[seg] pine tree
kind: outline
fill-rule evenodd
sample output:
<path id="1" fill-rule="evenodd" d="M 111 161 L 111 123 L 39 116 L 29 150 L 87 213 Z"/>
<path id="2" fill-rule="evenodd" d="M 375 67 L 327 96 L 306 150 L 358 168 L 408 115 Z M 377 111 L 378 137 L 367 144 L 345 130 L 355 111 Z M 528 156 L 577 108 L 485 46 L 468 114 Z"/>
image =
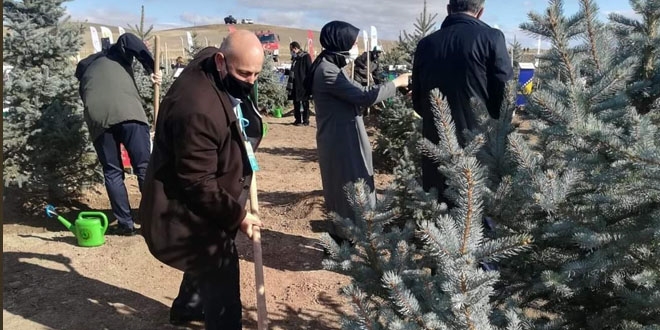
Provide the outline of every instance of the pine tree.
<path id="1" fill-rule="evenodd" d="M 383 110 L 379 112 L 378 122 L 379 130 L 374 155 L 378 167 L 384 169 L 392 169 L 402 155 L 405 146 L 412 159 L 417 159 L 419 154 L 413 145 L 421 136 L 421 122 L 412 109 L 411 102 L 398 94 L 392 101 L 388 101 Z M 396 47 L 385 55 L 381 61 L 381 66 L 405 64 L 411 65 L 417 43 L 425 36 L 433 32 L 437 14 L 428 14 L 426 0 L 424 6 L 415 24 L 415 32 L 411 34 L 403 30 Z"/>
<path id="2" fill-rule="evenodd" d="M 510 43 L 511 53 L 512 66 L 513 66 L 515 81 L 517 81 L 517 77 L 519 76 L 520 70 L 520 64 L 523 60 L 523 51 L 522 44 L 519 42 L 514 38 L 514 42 Z"/>
<path id="3" fill-rule="evenodd" d="M 414 25 L 415 29 L 413 33 L 409 33 L 406 31 L 402 31 L 399 37 L 399 41 L 397 45 L 407 55 L 405 59 L 408 64 L 412 66 L 412 61 L 417 45 L 421 39 L 435 31 L 436 20 L 438 15 L 437 13 L 432 14 L 427 11 L 427 1 L 424 0 L 423 11 L 416 20 Z"/>
<path id="4" fill-rule="evenodd" d="M 438 115 L 441 140 L 437 147 L 426 142 L 422 151 L 437 160 L 450 188 L 443 194 L 460 206 L 448 212 L 420 189 L 410 165 L 400 160 L 392 199 L 379 203 L 377 210 L 366 209 L 364 187 L 359 188 L 354 195 L 360 216 L 356 219 L 339 219 L 355 246 L 332 247 L 332 240 L 324 239 L 332 254 L 325 266 L 350 276 L 353 280 L 347 291 L 357 311 L 345 324 L 345 328 L 397 329 L 434 328 L 469 328 L 449 306 L 474 307 L 457 298 L 447 300 L 458 276 L 476 268 L 459 268 L 450 262 L 461 259 L 454 255 L 448 262 L 429 242 L 454 246 L 466 238 L 455 228 L 465 228 L 467 205 L 475 205 L 465 195 L 467 173 L 476 173 L 478 208 L 473 211 L 497 223 L 497 231 L 469 244 L 469 251 L 477 251 L 484 246 L 499 241 L 492 236 L 509 238 L 505 246 L 518 247 L 514 242 L 532 243 L 532 249 L 498 260 L 499 280 L 484 280 L 469 293 L 492 318 L 479 320 L 474 329 L 502 326 L 503 315 L 519 315 L 498 306 L 511 306 L 535 312 L 530 321 L 534 329 L 657 329 L 660 325 L 660 137 L 656 98 L 650 97 L 650 115 L 639 115 L 629 90 L 636 85 L 636 57 L 620 58 L 611 33 L 612 26 L 597 21 L 598 9 L 593 1 L 581 1 L 581 11 L 569 17 L 563 14 L 563 1 L 552 0 L 544 14 L 530 14 L 530 23 L 522 24 L 522 28 L 549 41 L 553 48 L 542 57 L 538 75 L 543 83 L 529 96 L 526 110 L 532 122 L 532 137 L 515 132 L 510 124 L 514 95 L 511 91 L 498 121 L 482 119 L 482 130 L 468 135 L 469 144 L 463 149 L 453 141 L 454 134 L 446 109 Z M 431 242 L 421 229 L 428 219 L 435 220 L 441 230 Z M 403 214 L 410 220 L 403 226 L 388 226 Z M 447 295 L 427 300 L 441 286 Z M 427 270 L 434 260 L 438 265 L 435 277 Z M 479 299 L 486 292 L 493 292 L 490 303 Z M 414 248 L 415 238 L 422 239 L 424 249 Z M 437 321 L 433 312 L 442 310 L 445 317 Z M 480 236 L 482 228 L 469 234 Z"/>
<path id="5" fill-rule="evenodd" d="M 421 151 L 435 159 L 449 186 L 443 194 L 458 206 L 448 210 L 420 188 L 406 146 L 395 168 L 396 177 L 388 199 L 379 202 L 375 211 L 366 204 L 366 188 L 359 184 L 350 192 L 358 215 L 357 219 L 337 219 L 354 245 L 335 246 L 328 236 L 323 238 L 332 256 L 324 266 L 352 277 L 352 284 L 345 290 L 357 311 L 343 324 L 345 329 L 367 328 L 372 329 L 488 329 L 506 324 L 521 327 L 519 310 L 530 311 L 530 327 L 541 329 L 658 329 L 660 323 L 660 135 L 657 98 L 650 97 L 648 115 L 640 115 L 630 91 L 637 83 L 638 56 L 621 56 L 618 47 L 641 36 L 613 43 L 612 26 L 598 21 L 598 9 L 593 1 L 583 0 L 579 12 L 569 17 L 563 13 L 563 1 L 552 0 L 544 14 L 530 14 L 530 21 L 520 27 L 549 41 L 553 48 L 543 56 L 537 74 L 542 83 L 528 98 L 526 110 L 532 122 L 531 134 L 515 131 L 510 124 L 515 102 L 515 87 L 509 93 L 499 120 L 488 120 L 480 104 L 473 104 L 482 118 L 480 129 L 467 135 L 467 147 L 458 145 L 448 109 L 440 106 L 435 120 L 441 139 L 437 146 L 424 141 Z M 499 243 L 507 258 L 495 259 L 497 271 L 482 271 L 474 265 L 493 266 L 485 251 L 498 251 Z M 497 223 L 497 231 L 483 234 L 482 217 Z M 454 286 L 463 279 L 474 279 L 485 276 L 473 286 Z M 402 226 L 390 226 L 394 221 L 406 219 Z M 475 225 L 470 232 L 464 231 L 468 223 Z"/>
<path id="6" fill-rule="evenodd" d="M 274 61 L 272 56 L 266 56 L 262 70 L 257 80 L 258 101 L 257 101 L 261 111 L 265 112 L 269 112 L 278 107 L 283 107 L 287 101 L 287 95 L 285 85 L 280 82 L 280 76 L 275 69 Z"/>
<path id="7" fill-rule="evenodd" d="M 189 61 L 193 59 L 201 49 L 205 48 L 205 47 L 201 45 L 199 41 L 197 31 L 192 31 L 191 36 L 193 42 L 191 46 L 185 50 Z"/>
<path id="8" fill-rule="evenodd" d="M 5 0 L 3 4 L 3 23 L 9 29 L 3 39 L 3 60 L 14 67 L 3 89 L 3 98 L 9 109 L 3 125 L 4 181 L 5 186 L 16 185 L 36 193 L 45 192 L 50 200 L 73 198 L 87 185 L 100 179 L 95 171 L 96 158 L 83 122 L 83 111 L 78 92 L 78 84 L 74 76 L 75 66 L 71 59 L 75 57 L 83 42 L 81 37 L 82 27 L 68 22 L 62 0 L 31 0 L 17 1 Z"/>
<path id="9" fill-rule="evenodd" d="M 139 24 L 129 25 L 128 28 L 130 31 L 139 37 L 146 42 L 151 39 L 151 33 L 154 27 L 151 25 L 147 28 L 145 25 L 145 15 L 144 4 L 141 7 L 141 15 Z"/>
<path id="10" fill-rule="evenodd" d="M 401 47 L 400 47 L 398 43 L 390 49 L 383 52 L 380 56 L 379 61 L 382 69 L 387 70 L 390 65 L 394 66 L 397 65 L 410 64 L 410 53 Z"/>
<path id="11" fill-rule="evenodd" d="M 397 162 L 403 155 L 405 149 L 413 154 L 409 155 L 413 159 L 419 159 L 419 153 L 415 151 L 415 144 L 421 137 L 421 120 L 412 109 L 410 100 L 402 95 L 397 95 L 385 107 L 378 115 L 378 125 L 379 129 L 376 138 L 376 144 L 374 150 L 374 157 L 379 169 L 392 169 Z"/>
<path id="12" fill-rule="evenodd" d="M 541 69 L 551 73 L 542 75 L 543 87 L 530 95 L 526 109 L 534 121 L 533 130 L 538 139 L 536 144 L 527 144 L 519 133 L 510 135 L 510 151 L 517 165 L 504 174 L 501 187 L 494 196 L 488 208 L 499 224 L 499 234 L 531 233 L 534 240 L 533 252 L 511 258 L 501 265 L 503 286 L 497 291 L 501 297 L 515 297 L 522 308 L 531 308 L 551 316 L 534 319 L 536 328 L 557 329 L 649 329 L 660 326 L 660 150 L 660 135 L 657 124 L 631 110 L 633 102 L 626 94 L 629 80 L 635 69 L 631 62 L 618 60 L 607 28 L 596 20 L 598 9 L 593 1 L 581 1 L 581 11 L 569 18 L 562 12 L 563 1 L 553 0 L 544 15 L 530 14 L 530 22 L 521 27 L 550 41 L 553 47 L 542 59 Z"/>
<path id="13" fill-rule="evenodd" d="M 355 219 L 334 218 L 346 231 L 346 235 L 352 243 L 339 246 L 327 235 L 322 238 L 332 257 L 324 262 L 326 268 L 351 276 L 352 282 L 343 292 L 350 298 L 356 313 L 345 320 L 342 329 L 491 329 L 506 325 L 508 329 L 518 329 L 523 326 L 515 309 L 496 310 L 489 301 L 499 276 L 497 271 L 482 269 L 485 262 L 499 260 L 516 254 L 527 248 L 530 238 L 524 235 L 493 239 L 485 236 L 482 223 L 484 197 L 488 194 L 486 169 L 477 161 L 477 154 L 484 144 L 485 136 L 477 135 L 464 149 L 459 145 L 449 107 L 439 103 L 441 98 L 436 92 L 432 95 L 437 126 L 440 134 L 440 141 L 437 146 L 426 140 L 421 145 L 421 151 L 438 161 L 440 171 L 449 179 L 450 197 L 458 206 L 447 213 L 445 208 L 437 203 L 435 197 L 425 193 L 416 181 L 408 180 L 407 188 L 411 195 L 408 199 L 417 211 L 404 227 L 389 226 L 401 210 L 392 206 L 389 199 L 379 201 L 375 210 L 368 203 L 368 189 L 362 181 L 347 189 L 351 202 L 359 216 Z M 414 245 L 415 239 L 422 242 L 421 248 Z"/>
<path id="14" fill-rule="evenodd" d="M 610 14 L 610 19 L 614 24 L 614 30 L 619 40 L 617 52 L 620 60 L 633 59 L 635 70 L 629 81 L 628 93 L 638 113 L 645 114 L 658 105 L 654 104 L 660 96 L 660 0 L 630 0 L 631 7 L 641 16 L 641 20 L 632 19 L 616 13 Z"/>

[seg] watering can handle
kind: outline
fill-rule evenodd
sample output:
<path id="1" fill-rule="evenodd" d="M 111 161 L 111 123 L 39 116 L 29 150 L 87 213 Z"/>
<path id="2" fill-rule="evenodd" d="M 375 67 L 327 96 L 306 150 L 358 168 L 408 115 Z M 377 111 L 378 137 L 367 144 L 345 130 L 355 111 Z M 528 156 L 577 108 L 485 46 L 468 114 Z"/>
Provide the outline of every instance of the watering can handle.
<path id="1" fill-rule="evenodd" d="M 107 230 L 108 226 L 108 220 L 104 213 L 102 213 L 102 216 L 101 216 L 103 224 L 102 223 L 103 229 L 103 234 L 105 234 Z"/>
<path id="2" fill-rule="evenodd" d="M 84 211 L 79 214 L 79 217 L 88 215 L 91 216 L 96 216 L 100 217 L 102 222 L 103 233 L 104 235 L 108 227 L 108 221 L 107 217 L 104 212 L 88 211 Z"/>
<path id="3" fill-rule="evenodd" d="M 102 233 L 105 234 L 107 230 L 108 226 L 108 220 L 106 216 L 103 212 L 99 212 L 101 213 L 99 214 L 102 220 L 102 226 L 103 230 Z"/>

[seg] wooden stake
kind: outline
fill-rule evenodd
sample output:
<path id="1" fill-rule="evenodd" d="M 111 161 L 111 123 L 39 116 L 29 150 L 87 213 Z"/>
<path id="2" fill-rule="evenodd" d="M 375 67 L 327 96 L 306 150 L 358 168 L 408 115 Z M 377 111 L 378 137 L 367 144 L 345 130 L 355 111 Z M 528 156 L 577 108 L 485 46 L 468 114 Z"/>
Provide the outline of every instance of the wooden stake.
<path id="1" fill-rule="evenodd" d="M 373 45 L 371 45 L 371 38 L 369 38 L 368 43 L 368 49 L 366 50 L 367 60 L 367 74 L 366 72 L 367 78 L 366 76 L 367 82 L 367 87 L 371 86 L 370 82 L 371 72 L 370 54 L 371 48 L 372 50 Z M 370 113 L 370 106 L 367 106 L 366 111 L 368 116 Z"/>
<path id="2" fill-rule="evenodd" d="M 354 80 L 355 65 L 355 61 L 352 61 L 351 66 L 351 80 Z"/>
<path id="3" fill-rule="evenodd" d="M 372 46 L 371 43 L 371 39 L 369 39 L 368 46 L 369 44 L 369 48 L 366 50 L 367 58 L 367 78 L 366 76 L 367 82 L 367 87 L 370 87 L 370 71 L 371 73 L 370 66 L 370 51 Z"/>
<path id="4" fill-rule="evenodd" d="M 160 84 L 154 84 L 154 121 L 153 128 L 155 131 L 160 100 Z M 160 73 L 160 36 L 156 35 L 155 37 L 155 49 L 154 54 L 155 52 L 154 61 L 155 61 L 154 68 L 154 73 L 156 74 Z"/>
<path id="5" fill-rule="evenodd" d="M 258 330 L 267 330 L 267 314 L 265 290 L 265 282 L 264 278 L 262 254 L 260 227 L 253 227 L 253 237 L 252 235 L 254 254 L 255 276 L 258 322 Z M 259 217 L 258 201 L 256 179 L 256 173 L 253 173 L 250 189 L 250 201 L 251 213 L 257 217 Z"/>

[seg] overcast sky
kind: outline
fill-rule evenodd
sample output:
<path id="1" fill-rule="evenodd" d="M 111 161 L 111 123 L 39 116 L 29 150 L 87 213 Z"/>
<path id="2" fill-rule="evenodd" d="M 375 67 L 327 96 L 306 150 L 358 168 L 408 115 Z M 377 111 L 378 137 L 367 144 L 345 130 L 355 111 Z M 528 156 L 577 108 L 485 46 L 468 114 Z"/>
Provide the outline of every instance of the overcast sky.
<path id="1" fill-rule="evenodd" d="M 156 29 L 172 28 L 221 23 L 224 17 L 231 14 L 239 20 L 243 18 L 251 18 L 259 23 L 318 30 L 326 23 L 332 20 L 343 20 L 368 31 L 369 25 L 374 25 L 378 30 L 379 39 L 396 40 L 401 30 L 414 31 L 413 23 L 423 8 L 423 0 L 191 0 L 181 1 L 159 0 L 116 0 L 108 1 L 86 0 L 76 0 L 64 3 L 73 19 L 86 20 L 92 23 L 102 23 L 111 26 L 134 24 L 139 22 L 141 4 L 145 6 L 146 22 L 154 25 Z M 535 48 L 536 42 L 518 29 L 519 24 L 526 21 L 528 12 L 533 11 L 540 12 L 547 6 L 548 0 L 487 0 L 485 13 L 482 19 L 487 23 L 503 30 L 509 42 L 513 41 L 514 36 L 526 46 Z M 609 12 L 617 12 L 627 15 L 634 14 L 627 0 L 597 0 L 604 19 Z M 446 15 L 447 0 L 428 0 L 429 12 L 439 14 L 436 22 L 438 27 Z M 573 13 L 578 9 L 577 0 L 565 0 L 565 9 L 567 13 Z"/>

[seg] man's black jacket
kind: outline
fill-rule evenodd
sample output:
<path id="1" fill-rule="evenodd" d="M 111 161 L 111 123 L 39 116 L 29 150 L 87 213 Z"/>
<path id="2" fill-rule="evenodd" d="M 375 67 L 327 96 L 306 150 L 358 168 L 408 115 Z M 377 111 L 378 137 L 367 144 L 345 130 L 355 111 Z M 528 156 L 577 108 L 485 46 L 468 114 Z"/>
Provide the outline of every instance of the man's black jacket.
<path id="1" fill-rule="evenodd" d="M 364 86 L 368 85 L 368 81 L 367 72 L 370 71 L 375 85 L 380 84 L 381 81 L 379 75 L 380 70 L 379 57 L 372 51 L 361 53 L 361 55 L 355 60 L 354 76 L 354 80 Z M 369 54 L 370 58 L 369 67 L 369 71 L 367 68 L 367 54 Z"/>
<path id="2" fill-rule="evenodd" d="M 512 78 L 513 72 L 503 33 L 499 30 L 492 28 L 478 19 L 463 13 L 448 15 L 442 24 L 441 29 L 423 38 L 418 44 L 414 57 L 412 90 L 413 108 L 424 120 L 424 136 L 437 143 L 437 134 L 433 121 L 428 98 L 431 90 L 437 88 L 442 92 L 449 104 L 459 137 L 459 141 L 463 141 L 460 132 L 466 129 L 474 129 L 477 124 L 477 117 L 469 101 L 473 97 L 480 101 L 486 106 L 491 117 L 497 119 L 504 96 L 506 82 Z"/>

